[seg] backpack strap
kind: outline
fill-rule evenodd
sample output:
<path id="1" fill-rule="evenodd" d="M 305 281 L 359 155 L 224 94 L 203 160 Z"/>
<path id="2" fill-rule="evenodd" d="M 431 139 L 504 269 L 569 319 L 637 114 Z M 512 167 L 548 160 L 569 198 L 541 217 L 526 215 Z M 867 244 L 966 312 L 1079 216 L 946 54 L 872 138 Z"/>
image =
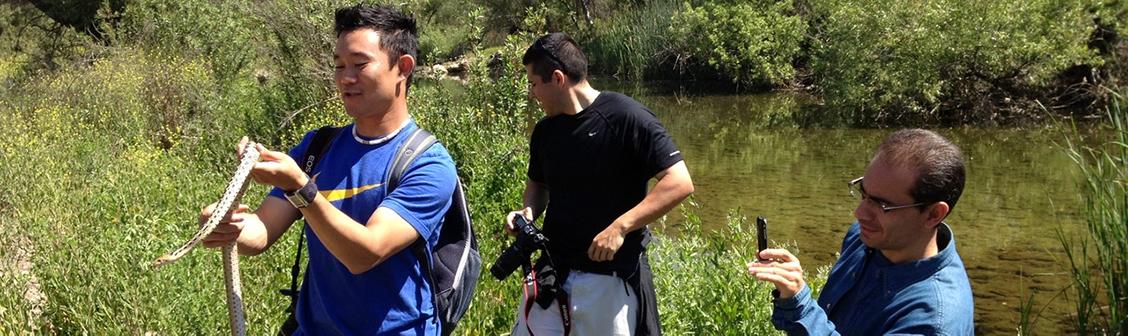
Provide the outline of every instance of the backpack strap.
<path id="1" fill-rule="evenodd" d="M 456 176 L 456 182 L 455 189 L 453 194 L 451 207 L 459 207 L 460 211 L 455 212 L 455 216 L 458 216 L 458 222 L 462 224 L 465 232 L 469 239 L 468 244 L 462 250 L 460 254 L 458 265 L 465 265 L 470 255 L 470 251 L 476 251 L 478 247 L 476 236 L 473 229 L 469 211 L 466 206 L 465 196 L 461 179 Z M 452 283 L 457 284 L 461 284 L 466 270 L 465 268 L 459 267 L 455 273 Z M 447 222 L 444 222 L 444 232 L 446 229 Z M 450 214 L 449 210 L 447 218 Z"/>
<path id="2" fill-rule="evenodd" d="M 341 127 L 324 126 L 316 130 L 309 146 L 306 149 L 301 167 L 304 173 L 308 175 L 312 178 L 314 169 L 319 163 L 321 159 L 328 150 L 332 142 L 340 132 Z M 299 233 L 296 255 L 291 270 L 291 281 L 290 288 L 280 290 L 280 293 L 291 298 L 291 304 L 289 308 L 292 314 L 294 307 L 295 309 L 298 294 L 297 281 L 301 271 L 300 264 L 302 252 L 304 244 L 304 227 L 303 231 Z"/>
<path id="3" fill-rule="evenodd" d="M 427 131 L 421 128 L 416 128 L 409 136 L 403 145 L 399 147 L 394 156 L 386 179 L 385 196 L 389 195 L 398 185 L 409 165 L 420 155 L 430 148 L 433 144 L 437 143 L 437 138 Z"/>
<path id="4" fill-rule="evenodd" d="M 426 130 L 417 127 L 408 137 L 404 144 L 398 148 L 394 156 L 385 181 L 385 196 L 390 195 L 399 184 L 408 166 L 420 155 L 437 142 L 437 138 Z M 422 270 L 426 273 L 426 277 L 432 288 L 432 301 L 436 323 L 440 323 L 439 316 L 436 286 L 438 285 L 435 279 L 431 261 L 427 249 L 425 237 L 420 237 L 411 244 L 410 248 L 413 253 L 422 264 Z"/>

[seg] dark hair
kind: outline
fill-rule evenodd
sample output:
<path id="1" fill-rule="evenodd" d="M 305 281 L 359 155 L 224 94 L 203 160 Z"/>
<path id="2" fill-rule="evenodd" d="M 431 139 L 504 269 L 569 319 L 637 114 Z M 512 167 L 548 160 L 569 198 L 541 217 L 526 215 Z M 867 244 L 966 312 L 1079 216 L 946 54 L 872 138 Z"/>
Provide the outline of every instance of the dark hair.
<path id="1" fill-rule="evenodd" d="M 371 29 L 379 33 L 379 46 L 389 54 L 389 62 L 394 66 L 401 55 L 409 55 L 418 60 L 417 52 L 418 48 L 418 38 L 417 27 L 415 19 L 402 13 L 390 6 L 385 5 L 373 6 L 358 4 L 351 7 L 343 7 L 336 10 L 335 15 L 335 31 L 338 38 L 341 34 L 364 28 Z M 411 81 L 412 74 L 408 74 L 406 85 L 409 89 Z"/>
<path id="2" fill-rule="evenodd" d="M 880 158 L 886 163 L 914 170 L 917 175 L 915 183 L 909 191 L 915 202 L 946 202 L 950 209 L 954 208 L 962 193 L 965 182 L 965 168 L 963 155 L 959 148 L 947 139 L 937 133 L 921 129 L 905 129 L 896 132 L 887 137 L 878 148 L 875 159 Z"/>
<path id="3" fill-rule="evenodd" d="M 588 60 L 578 44 L 566 34 L 558 32 L 545 35 L 537 39 L 526 51 L 522 59 L 523 65 L 532 65 L 533 73 L 541 77 L 544 82 L 551 80 L 552 73 L 556 70 L 561 70 L 571 82 L 579 82 L 587 78 Z"/>

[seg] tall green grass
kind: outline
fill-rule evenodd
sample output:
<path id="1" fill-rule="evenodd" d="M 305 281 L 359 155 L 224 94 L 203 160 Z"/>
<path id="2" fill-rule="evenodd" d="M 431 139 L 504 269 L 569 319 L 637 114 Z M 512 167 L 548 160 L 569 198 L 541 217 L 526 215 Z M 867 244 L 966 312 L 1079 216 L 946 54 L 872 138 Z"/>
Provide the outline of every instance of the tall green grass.
<path id="1" fill-rule="evenodd" d="M 259 121 L 263 111 L 239 89 L 220 96 L 211 89 L 214 80 L 207 64 L 122 47 L 90 65 L 61 70 L 17 88 L 0 103 L 0 111 L 6 116 L 0 123 L 0 149 L 6 162 L 0 166 L 0 203 L 4 204 L 0 219 L 5 235 L 0 257 L 4 262 L 28 262 L 31 272 L 4 279 L 12 290 L 0 293 L 0 306 L 22 313 L 28 305 L 42 306 L 39 312 L 26 317 L 32 325 L 0 316 L 0 331 L 35 330 L 52 333 L 138 334 L 153 330 L 176 334 L 211 333 L 225 329 L 222 299 L 222 273 L 217 269 L 218 253 L 201 250 L 175 266 L 156 271 L 147 267 L 152 258 L 171 248 L 193 230 L 201 201 L 217 198 L 232 166 L 231 146 L 241 134 L 253 134 L 246 125 Z M 283 278 L 273 265 L 251 262 L 244 270 L 248 298 L 267 298 Z M 248 310 L 262 312 L 274 310 L 266 300 L 248 300 Z M 33 287 L 44 296 L 42 301 L 27 303 L 24 294 Z M 253 187 L 246 202 L 256 204 L 265 188 Z M 251 324 L 265 324 L 276 318 L 251 313 Z"/>
<path id="2" fill-rule="evenodd" d="M 1058 236 L 1068 254 L 1077 310 L 1075 325 L 1080 334 L 1108 334 L 1123 335 L 1128 334 L 1128 184 L 1128 126 L 1128 114 L 1121 109 L 1122 97 L 1117 97 L 1107 112 L 1113 140 L 1092 147 L 1084 146 L 1080 139 L 1069 141 L 1069 154 L 1081 170 L 1083 179 L 1084 214 L 1089 235 L 1077 241 L 1064 235 Z"/>
<path id="3" fill-rule="evenodd" d="M 671 19 L 680 8 L 681 1 L 676 0 L 658 0 L 635 4 L 622 4 L 622 8 L 614 15 L 598 19 L 593 23 L 595 28 L 584 31 L 578 36 L 589 59 L 591 72 L 617 78 L 637 80 L 644 78 L 670 78 L 669 74 L 675 63 L 674 54 L 670 48 L 672 38 L 667 32 L 670 26 Z"/>

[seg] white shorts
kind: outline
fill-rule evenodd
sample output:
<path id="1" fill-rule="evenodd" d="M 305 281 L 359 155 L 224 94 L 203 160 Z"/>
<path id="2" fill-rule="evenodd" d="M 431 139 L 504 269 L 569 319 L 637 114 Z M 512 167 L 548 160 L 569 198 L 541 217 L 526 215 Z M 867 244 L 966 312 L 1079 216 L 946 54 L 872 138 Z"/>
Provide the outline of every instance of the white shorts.
<path id="1" fill-rule="evenodd" d="M 588 335 L 619 335 L 630 336 L 635 334 L 638 309 L 638 301 L 635 293 L 626 281 L 619 277 L 576 271 L 571 271 L 562 288 L 569 294 L 569 301 L 572 318 L 571 335 L 583 336 Z M 524 304 L 526 300 L 522 298 L 516 314 L 516 324 L 511 335 L 518 336 L 529 335 L 529 328 L 534 336 L 563 335 L 564 331 L 559 305 L 555 303 L 544 309 L 534 302 L 526 320 Z"/>

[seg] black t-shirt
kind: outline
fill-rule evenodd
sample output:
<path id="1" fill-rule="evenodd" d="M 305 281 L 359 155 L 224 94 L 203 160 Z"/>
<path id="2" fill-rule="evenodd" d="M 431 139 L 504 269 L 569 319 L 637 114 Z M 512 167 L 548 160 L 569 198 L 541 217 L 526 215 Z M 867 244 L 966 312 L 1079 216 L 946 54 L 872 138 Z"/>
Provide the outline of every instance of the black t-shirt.
<path id="1" fill-rule="evenodd" d="M 658 173 L 682 160 L 681 154 L 664 128 L 651 111 L 635 100 L 619 93 L 603 91 L 591 105 L 576 115 L 561 115 L 543 118 L 536 124 L 530 143 L 531 155 L 527 178 L 547 186 L 549 197 L 543 229 L 549 241 L 549 250 L 553 258 L 576 269 L 592 272 L 632 272 L 637 265 L 646 229 L 637 230 L 628 234 L 622 246 L 610 262 L 594 262 L 588 258 L 587 251 L 594 237 L 621 215 L 641 202 L 647 194 L 647 182 Z"/>

